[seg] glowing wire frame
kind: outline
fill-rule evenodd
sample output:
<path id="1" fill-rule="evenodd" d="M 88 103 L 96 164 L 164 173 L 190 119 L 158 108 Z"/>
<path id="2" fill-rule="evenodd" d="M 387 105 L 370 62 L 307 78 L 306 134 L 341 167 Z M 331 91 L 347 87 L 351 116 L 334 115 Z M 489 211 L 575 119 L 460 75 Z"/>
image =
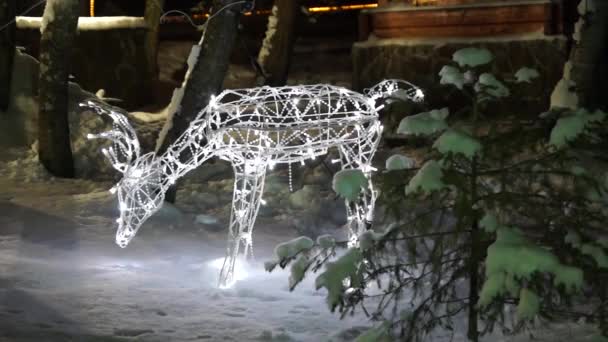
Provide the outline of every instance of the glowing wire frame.
<path id="1" fill-rule="evenodd" d="M 143 223 L 162 206 L 165 193 L 176 180 L 214 156 L 230 162 L 233 166 L 235 178 L 226 256 L 219 277 L 220 286 L 230 285 L 235 276 L 235 262 L 242 246 L 244 256 L 253 256 L 252 231 L 261 201 L 266 170 L 277 164 L 301 163 L 327 153 L 330 148 L 339 149 L 341 169 L 361 169 L 368 179 L 374 169 L 370 166 L 383 129 L 377 114 L 383 106 L 376 106 L 377 100 L 394 96 L 404 99 L 419 101 L 423 99 L 422 90 L 402 80 L 386 80 L 365 91 L 365 95 L 345 88 L 325 84 L 226 90 L 213 98 L 191 123 L 189 127 L 165 153 L 159 156 L 149 153 L 140 156 L 140 147 L 135 131 L 118 109 L 96 100 L 88 101 L 80 106 L 92 108 L 100 115 L 105 115 L 112 119 L 113 129 L 108 132 L 87 135 L 89 139 L 104 138 L 112 140 L 112 146 L 102 151 L 116 169 L 125 175 L 110 191 L 118 196 L 120 213 L 116 241 L 119 246 L 126 247 Z M 350 245 L 357 243 L 357 236 L 368 228 L 372 221 L 376 193 L 370 179 L 368 188 L 361 192 L 358 200 L 346 202 Z"/>

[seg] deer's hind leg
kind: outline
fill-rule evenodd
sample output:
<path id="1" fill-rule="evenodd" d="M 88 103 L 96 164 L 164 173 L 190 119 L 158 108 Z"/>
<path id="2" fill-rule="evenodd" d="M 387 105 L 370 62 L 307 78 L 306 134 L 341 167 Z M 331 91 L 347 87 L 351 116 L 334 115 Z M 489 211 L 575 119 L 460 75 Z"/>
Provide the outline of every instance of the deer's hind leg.
<path id="1" fill-rule="evenodd" d="M 220 275 L 219 282 L 219 286 L 226 286 L 235 280 L 235 263 L 241 249 L 245 257 L 253 257 L 252 234 L 253 228 L 258 211 L 263 191 L 266 167 L 266 165 L 252 165 L 234 165 L 234 172 L 235 176 L 233 197 L 230 222 L 228 236 L 228 244 L 225 258 Z"/>
<path id="2" fill-rule="evenodd" d="M 359 139 L 355 142 L 340 146 L 339 150 L 342 170 L 349 169 L 360 169 L 368 180 L 367 187 L 363 189 L 355 201 L 346 200 L 347 219 L 348 231 L 349 247 L 355 246 L 358 240 L 358 236 L 366 230 L 370 228 L 373 221 L 373 217 L 377 192 L 374 187 L 371 176 L 374 169 L 371 165 L 372 160 L 378 146 L 382 130 L 380 123 L 376 122 L 369 127 L 358 131 Z"/>

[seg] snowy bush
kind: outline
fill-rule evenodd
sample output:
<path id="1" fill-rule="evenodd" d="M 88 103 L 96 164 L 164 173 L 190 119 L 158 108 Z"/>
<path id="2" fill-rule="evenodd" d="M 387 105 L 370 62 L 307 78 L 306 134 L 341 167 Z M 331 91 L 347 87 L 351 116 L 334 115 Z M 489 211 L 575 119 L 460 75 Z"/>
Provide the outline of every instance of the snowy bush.
<path id="1" fill-rule="evenodd" d="M 314 242 L 310 238 L 306 237 L 298 237 L 298 238 L 282 243 L 276 246 L 275 251 L 275 256 L 280 260 L 288 259 L 294 257 L 301 252 L 306 251 L 310 249 L 314 246 Z"/>
<path id="2" fill-rule="evenodd" d="M 430 135 L 445 130 L 448 126 L 445 120 L 449 116 L 449 111 L 446 107 L 442 109 L 429 111 L 406 117 L 401 121 L 396 133 L 410 135 Z"/>
<path id="3" fill-rule="evenodd" d="M 389 157 L 386 161 L 386 166 L 385 164 L 386 169 L 390 171 L 397 170 L 401 170 L 413 168 L 415 165 L 415 161 L 412 159 L 406 156 L 398 154 L 396 154 Z"/>
<path id="4" fill-rule="evenodd" d="M 442 180 L 443 174 L 440 164 L 433 160 L 431 160 L 424 164 L 422 167 L 411 179 L 405 190 L 406 195 L 409 194 L 418 192 L 429 193 L 443 189 L 445 185 Z"/>
<path id="5" fill-rule="evenodd" d="M 465 48 L 455 52 L 453 55 L 453 61 L 459 64 L 459 66 L 463 67 L 467 66 L 472 67 L 483 65 L 490 63 L 493 59 L 493 55 L 487 49 L 477 48 Z"/>
<path id="6" fill-rule="evenodd" d="M 453 153 L 462 155 L 469 159 L 471 159 L 481 151 L 482 147 L 480 142 L 465 132 L 455 129 L 450 129 L 442 134 L 436 141 L 433 146 L 436 149 L 443 154 Z"/>
<path id="7" fill-rule="evenodd" d="M 591 113 L 584 109 L 580 109 L 569 115 L 561 118 L 560 118 L 551 132 L 550 139 L 550 144 L 558 148 L 564 148 L 569 142 L 574 140 L 584 133 L 587 128 L 588 127 L 593 124 L 600 124 L 605 118 L 607 114 L 599 110 Z"/>
<path id="8" fill-rule="evenodd" d="M 531 83 L 532 81 L 540 76 L 539 72 L 535 69 L 525 67 L 521 67 L 515 74 L 517 84 L 518 83 Z"/>
<path id="9" fill-rule="evenodd" d="M 327 301 L 332 310 L 338 309 L 342 315 L 360 308 L 381 323 L 360 336 L 358 341 L 431 341 L 433 332 L 460 329 L 456 322 L 465 321 L 467 339 L 478 342 L 483 335 L 499 329 L 506 334 L 514 334 L 531 327 L 538 319 L 587 320 L 597 325 L 601 334 L 608 336 L 608 229 L 608 167 L 604 156 L 607 147 L 603 112 L 582 110 L 553 112 L 533 120 L 517 117 L 491 118 L 492 110 L 524 84 L 532 82 L 540 76 L 535 69 L 523 67 L 514 72 L 500 73 L 489 63 L 494 59 L 489 51 L 470 47 L 455 53 L 452 60 L 457 64 L 444 67 L 439 74 L 440 82 L 452 90 L 461 91 L 469 102 L 447 121 L 449 108 L 431 110 L 404 118 L 397 129 L 398 134 L 422 135 L 434 141 L 424 156 L 425 160 L 419 168 L 405 156 L 391 156 L 386 163 L 387 170 L 401 170 L 380 175 L 383 214 L 391 224 L 383 232 L 368 231 L 359 236 L 359 245 L 336 258 L 335 248 L 347 244 L 323 236 L 304 257 L 293 257 L 281 266 L 293 263 L 289 284 L 298 283 L 304 273 L 322 271 L 316 278 L 316 286 L 327 290 Z M 334 182 L 334 188 L 342 197 L 355 196 L 364 182 L 353 174 Z M 369 307 L 370 296 L 381 303 Z"/>
<path id="10" fill-rule="evenodd" d="M 356 200 L 360 193 L 362 189 L 366 187 L 368 182 L 367 179 L 361 170 L 355 169 L 345 169 L 347 170 L 342 170 L 336 173 L 333 178 L 332 187 L 335 192 L 342 197 L 351 201 Z"/>

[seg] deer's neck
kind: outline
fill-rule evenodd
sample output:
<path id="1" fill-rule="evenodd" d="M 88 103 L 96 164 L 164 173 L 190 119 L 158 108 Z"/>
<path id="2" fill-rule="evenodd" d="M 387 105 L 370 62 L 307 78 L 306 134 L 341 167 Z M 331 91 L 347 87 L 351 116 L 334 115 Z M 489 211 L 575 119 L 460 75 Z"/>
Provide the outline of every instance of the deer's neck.
<path id="1" fill-rule="evenodd" d="M 196 168 L 208 159 L 213 156 L 213 151 L 208 143 L 206 134 L 202 125 L 195 124 L 189 127 L 161 156 L 164 172 L 168 176 L 169 182 L 173 182 L 180 178 L 190 171 Z"/>

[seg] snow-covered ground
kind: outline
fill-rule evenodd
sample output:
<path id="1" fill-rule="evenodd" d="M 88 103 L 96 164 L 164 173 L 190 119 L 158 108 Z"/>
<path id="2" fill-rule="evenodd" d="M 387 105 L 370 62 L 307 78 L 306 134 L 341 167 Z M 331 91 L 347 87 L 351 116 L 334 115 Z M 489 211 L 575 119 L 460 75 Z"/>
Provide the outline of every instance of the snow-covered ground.
<path id="1" fill-rule="evenodd" d="M 189 341 L 194 340 L 223 341 L 304 341 L 349 340 L 349 329 L 369 325 L 361 315 L 342 320 L 328 311 L 323 292 L 316 292 L 310 279 L 292 293 L 288 292 L 286 272 L 265 273 L 262 263 L 270 258 L 273 245 L 295 236 L 293 231 L 281 227 L 281 222 L 260 222 L 255 233 L 255 250 L 258 260 L 244 269 L 248 275 L 231 289 L 221 290 L 216 287 L 218 271 L 216 262 L 224 256 L 225 232 L 210 233 L 176 210 L 162 212 L 145 225 L 136 239 L 127 249 L 121 249 L 113 244 L 115 204 L 106 189 L 110 184 L 57 179 L 16 183 L 15 178 L 4 178 L 0 183 L 0 322 L 0 341 L 63 341 L 97 337 L 105 341 L 118 337 L 137 337 L 143 341 Z"/>
<path id="2" fill-rule="evenodd" d="M 271 258 L 274 246 L 297 235 L 288 223 L 272 218 L 260 218 L 255 230 L 254 245 L 257 261 L 243 267 L 241 274 L 247 274 L 230 289 L 217 289 L 218 264 L 222 261 L 225 244 L 225 231 L 206 228 L 195 223 L 193 212 L 172 207 L 164 208 L 146 223 L 129 247 L 121 249 L 114 244 L 114 220 L 117 212 L 115 200 L 107 190 L 111 183 L 80 180 L 64 180 L 50 177 L 36 165 L 34 157 L 19 149 L 9 149 L 0 154 L 0 283 L 0 341 L 336 341 L 351 341 L 363 330 L 371 325 L 361 313 L 340 320 L 338 315 L 330 313 L 325 302 L 325 291 L 314 291 L 313 278 L 309 277 L 291 294 L 287 287 L 287 271 L 264 272 L 262 263 Z M 532 336 L 538 341 L 590 341 L 594 331 L 588 327 L 559 325 L 541 328 Z M 527 334 L 513 338 L 489 336 L 484 341 L 527 341 L 533 338 Z M 451 334 L 439 333 L 443 338 L 435 337 L 428 341 L 448 341 Z M 452 341 L 465 341 L 464 337 L 457 333 Z"/>

